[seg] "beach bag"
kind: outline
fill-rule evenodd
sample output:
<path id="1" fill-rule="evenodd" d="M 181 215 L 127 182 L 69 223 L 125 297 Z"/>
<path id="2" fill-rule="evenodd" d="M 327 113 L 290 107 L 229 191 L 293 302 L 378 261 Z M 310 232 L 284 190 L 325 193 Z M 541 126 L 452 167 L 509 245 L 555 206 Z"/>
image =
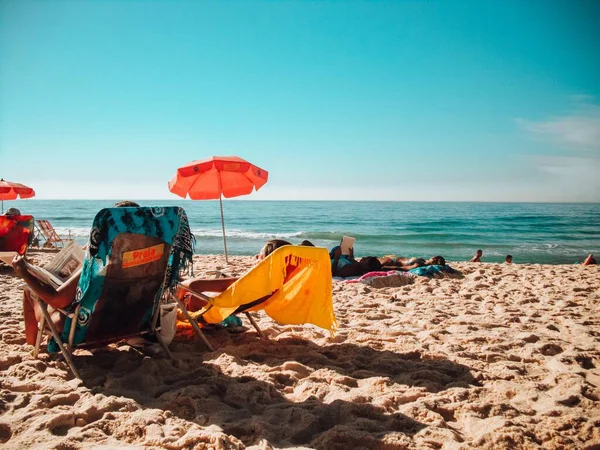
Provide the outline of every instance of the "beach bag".
<path id="1" fill-rule="evenodd" d="M 177 315 L 177 303 L 168 303 L 166 304 L 160 304 L 160 334 L 164 341 L 165 345 L 169 345 L 173 339 L 175 335 L 176 331 Z"/>

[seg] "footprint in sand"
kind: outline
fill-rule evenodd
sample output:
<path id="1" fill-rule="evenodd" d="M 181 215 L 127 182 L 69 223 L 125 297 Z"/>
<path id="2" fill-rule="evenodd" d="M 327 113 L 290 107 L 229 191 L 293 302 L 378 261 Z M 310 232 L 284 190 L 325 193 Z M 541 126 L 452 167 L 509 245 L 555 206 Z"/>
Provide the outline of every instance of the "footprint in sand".
<path id="1" fill-rule="evenodd" d="M 11 428 L 8 424 L 2 423 L 0 423 L 0 443 L 4 444 L 8 442 L 12 436 L 12 432 Z"/>
<path id="2" fill-rule="evenodd" d="M 21 362 L 23 358 L 22 357 L 21 355 L 17 354 L 13 354 L 11 355 L 7 355 L 1 358 L 0 359 L 0 371 L 2 371 L 7 369 L 16 364 Z"/>
<path id="3" fill-rule="evenodd" d="M 69 429 L 75 426 L 76 419 L 76 415 L 71 412 L 62 413 L 54 417 L 47 422 L 42 424 L 41 427 L 44 429 L 49 429 L 52 434 L 58 436 L 64 436 L 68 433 Z"/>
<path id="4" fill-rule="evenodd" d="M 22 333 L 16 332 L 7 332 L 2 335 L 2 340 L 7 344 L 13 344 L 20 345 L 25 344 L 26 340 Z"/>
<path id="5" fill-rule="evenodd" d="M 563 348 L 556 344 L 549 343 L 542 346 L 539 350 L 544 356 L 554 356 L 563 352 Z"/>
<path id="6" fill-rule="evenodd" d="M 575 359 L 580 366 L 584 369 L 587 370 L 595 368 L 595 365 L 594 365 L 591 357 L 583 355 L 579 355 L 575 357 Z"/>
<path id="7" fill-rule="evenodd" d="M 80 395 L 74 392 L 64 395 L 45 395 L 37 400 L 34 406 L 37 408 L 46 408 L 48 409 L 53 408 L 56 406 L 72 406 L 80 399 Z"/>

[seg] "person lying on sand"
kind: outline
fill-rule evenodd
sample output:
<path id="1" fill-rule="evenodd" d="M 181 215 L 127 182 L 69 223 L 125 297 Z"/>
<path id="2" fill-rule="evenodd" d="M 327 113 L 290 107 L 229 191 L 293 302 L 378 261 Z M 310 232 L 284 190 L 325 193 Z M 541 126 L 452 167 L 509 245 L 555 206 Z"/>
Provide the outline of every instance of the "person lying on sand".
<path id="1" fill-rule="evenodd" d="M 469 262 L 481 262 L 481 258 L 483 254 L 482 250 L 480 248 Z"/>
<path id="2" fill-rule="evenodd" d="M 584 266 L 591 265 L 596 265 L 597 263 L 597 262 L 594 257 L 593 254 L 591 254 L 583 261 L 582 265 L 586 265 Z"/>
<path id="3" fill-rule="evenodd" d="M 369 271 L 369 262 L 374 268 L 370 270 L 381 270 L 381 264 L 377 265 L 380 267 L 375 267 L 370 259 L 366 261 L 364 257 L 360 262 L 354 259 L 354 255 L 353 248 L 349 248 L 349 255 L 342 255 L 342 251 L 340 246 L 336 246 L 331 249 L 330 254 L 332 273 L 333 276 L 341 277 L 343 278 L 363 275 Z"/>
<path id="4" fill-rule="evenodd" d="M 405 257 L 399 257 L 393 260 L 400 270 L 408 271 L 418 267 L 426 266 L 431 265 L 446 265 L 445 259 L 441 256 L 435 256 L 427 260 L 420 258 L 413 257 L 409 258 Z"/>
<path id="5" fill-rule="evenodd" d="M 349 255 L 341 255 L 341 246 L 336 246 L 330 251 L 330 255 L 332 270 L 332 276 L 343 277 L 343 278 L 363 275 L 369 272 L 382 270 L 384 265 L 393 264 L 393 259 L 389 257 L 380 258 L 372 256 L 367 256 L 362 258 L 358 262 L 354 257 L 353 247 L 349 249 Z"/>
<path id="6" fill-rule="evenodd" d="M 446 265 L 445 259 L 441 256 L 435 256 L 427 260 L 420 258 L 413 258 L 403 257 L 395 258 L 388 256 L 380 258 L 371 256 L 363 257 L 358 261 L 354 259 L 353 248 L 350 248 L 350 255 L 342 255 L 340 246 L 336 246 L 330 252 L 330 256 L 332 264 L 332 275 L 340 277 L 361 276 L 368 272 L 384 270 L 395 270 L 408 271 L 421 266 L 438 265 Z"/>

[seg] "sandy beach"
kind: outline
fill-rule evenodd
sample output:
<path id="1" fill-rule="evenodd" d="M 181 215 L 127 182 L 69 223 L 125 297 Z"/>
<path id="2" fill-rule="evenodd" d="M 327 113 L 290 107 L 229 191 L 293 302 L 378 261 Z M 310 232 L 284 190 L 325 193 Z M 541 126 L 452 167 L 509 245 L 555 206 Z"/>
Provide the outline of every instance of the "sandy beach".
<path id="1" fill-rule="evenodd" d="M 600 449 L 600 266 L 450 263 L 465 277 L 437 279 L 419 277 L 410 285 L 381 288 L 334 281 L 333 297 L 339 328 L 335 337 L 313 326 L 280 326 L 261 313 L 257 320 L 269 339 L 260 339 L 250 325 L 244 333 L 231 333 L 224 329 L 207 333 L 217 351 L 209 352 L 198 342 L 179 336 L 171 345 L 176 362 L 120 344 L 93 352 L 77 351 L 75 359 L 84 381 L 73 378 L 61 356 L 43 353 L 35 360 L 22 332 L 20 281 L 7 266 L 0 267 L 0 444 L 3 448 L 86 449 L 133 448 L 199 449 L 203 448 L 432 449 Z M 195 275 L 225 266 L 223 256 L 195 256 Z M 232 275 L 242 274 L 252 265 L 251 257 L 235 257 L 225 270 Z M 33 262 L 44 263 L 53 255 L 36 254 Z"/>

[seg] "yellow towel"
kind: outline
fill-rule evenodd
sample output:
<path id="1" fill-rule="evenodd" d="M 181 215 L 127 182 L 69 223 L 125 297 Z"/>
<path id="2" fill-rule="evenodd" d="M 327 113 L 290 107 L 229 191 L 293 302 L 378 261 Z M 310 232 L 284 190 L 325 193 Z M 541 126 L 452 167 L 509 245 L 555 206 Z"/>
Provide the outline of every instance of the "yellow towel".
<path id="1" fill-rule="evenodd" d="M 331 267 L 328 251 L 324 248 L 297 246 L 285 246 L 276 250 L 233 284 L 225 291 L 210 301 L 214 306 L 203 315 L 203 319 L 210 323 L 218 323 L 233 313 L 239 306 L 247 304 L 273 293 L 269 299 L 254 307 L 249 311 L 263 310 L 276 321 L 282 324 L 298 324 L 311 323 L 329 331 L 332 336 L 337 328 L 337 324 L 333 309 Z"/>

